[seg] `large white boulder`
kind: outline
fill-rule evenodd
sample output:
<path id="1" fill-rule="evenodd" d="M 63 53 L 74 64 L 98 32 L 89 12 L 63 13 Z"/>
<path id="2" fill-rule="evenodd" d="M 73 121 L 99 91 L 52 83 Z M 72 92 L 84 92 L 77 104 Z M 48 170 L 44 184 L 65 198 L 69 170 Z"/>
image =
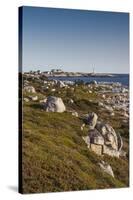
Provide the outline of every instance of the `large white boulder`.
<path id="1" fill-rule="evenodd" d="M 61 113 L 65 111 L 66 109 L 66 108 L 61 98 L 53 96 L 49 96 L 47 99 L 46 103 L 45 103 L 44 107 L 47 112 L 57 112 Z"/>

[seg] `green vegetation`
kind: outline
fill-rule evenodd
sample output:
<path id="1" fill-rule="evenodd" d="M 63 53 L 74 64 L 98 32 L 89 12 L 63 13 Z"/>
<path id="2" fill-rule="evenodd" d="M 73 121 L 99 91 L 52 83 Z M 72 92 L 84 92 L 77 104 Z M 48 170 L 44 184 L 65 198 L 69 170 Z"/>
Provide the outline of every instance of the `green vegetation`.
<path id="1" fill-rule="evenodd" d="M 106 156 L 102 157 L 97 155 L 88 149 L 81 136 L 87 135 L 87 130 L 83 131 L 80 128 L 83 123 L 82 117 L 77 118 L 73 116 L 69 112 L 59 113 L 48 113 L 43 110 L 38 101 L 34 102 L 31 101 L 23 104 L 23 123 L 22 148 L 23 152 L 22 161 L 23 169 L 22 173 L 23 175 L 23 193 L 32 193 L 64 191 L 110 188 L 127 187 L 129 182 L 128 177 L 128 159 L 119 159 Z M 109 121 L 116 131 L 119 130 L 125 138 L 124 143 L 126 151 L 128 148 L 128 126 L 123 128 L 121 123 L 116 120 L 118 115 L 111 119 L 110 118 L 107 113 L 102 113 L 96 102 L 98 101 L 98 95 L 94 92 L 91 94 L 87 93 L 84 85 L 78 85 L 72 92 L 72 87 L 66 89 L 56 88 L 56 91 L 51 94 L 62 98 L 68 110 L 75 110 L 82 115 L 83 114 L 93 111 L 97 113 L 100 119 L 107 121 Z M 111 165 L 115 175 L 115 179 L 102 171 L 98 165 L 98 162 L 103 159 Z M 50 89 L 45 91 L 41 90 L 41 83 L 30 80 L 32 85 L 36 88 L 37 95 L 41 100 L 44 96 L 51 95 Z M 73 104 L 68 103 L 70 98 L 74 100 Z M 25 98 L 29 94 L 23 93 Z"/>

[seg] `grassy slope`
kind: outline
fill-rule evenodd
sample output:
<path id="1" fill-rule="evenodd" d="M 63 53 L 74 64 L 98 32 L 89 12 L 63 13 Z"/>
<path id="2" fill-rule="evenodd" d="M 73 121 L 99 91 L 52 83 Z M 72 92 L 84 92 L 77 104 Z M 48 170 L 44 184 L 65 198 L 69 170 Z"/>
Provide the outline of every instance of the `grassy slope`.
<path id="1" fill-rule="evenodd" d="M 82 190 L 104 188 L 128 187 L 128 161 L 122 159 L 112 158 L 108 156 L 101 157 L 90 151 L 84 142 L 81 137 L 87 133 L 80 130 L 82 120 L 73 116 L 69 113 L 45 113 L 39 105 L 39 103 L 30 102 L 28 103 L 24 103 L 23 130 L 23 193 L 29 193 L 59 191 Z M 91 111 L 95 111 L 100 115 L 100 110 L 95 106 L 97 105 L 86 100 L 90 97 L 93 99 L 97 98 L 95 94 L 88 94 L 82 89 L 78 87 L 75 92 L 60 90 L 62 94 L 57 94 L 54 96 L 61 96 L 70 110 L 72 108 L 78 111 L 81 110 L 83 114 Z M 115 175 L 115 179 L 105 173 L 102 172 L 97 163 L 102 159 L 108 161 L 111 165 Z M 72 97 L 75 101 L 74 105 L 70 106 L 67 102 L 67 97 Z M 110 122 L 115 125 L 115 127 L 121 129 L 119 123 L 116 123 L 116 118 Z M 101 116 L 107 119 L 106 113 Z M 43 95 L 48 95 L 49 91 Z"/>

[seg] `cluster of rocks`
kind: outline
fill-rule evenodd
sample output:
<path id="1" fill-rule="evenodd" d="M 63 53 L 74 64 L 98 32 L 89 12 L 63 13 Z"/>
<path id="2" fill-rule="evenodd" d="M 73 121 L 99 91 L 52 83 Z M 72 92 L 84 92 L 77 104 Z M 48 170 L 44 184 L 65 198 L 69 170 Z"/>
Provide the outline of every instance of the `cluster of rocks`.
<path id="1" fill-rule="evenodd" d="M 117 83 L 115 84 L 111 84 L 107 85 L 99 83 L 97 87 L 96 85 L 95 88 L 99 88 L 101 89 L 97 91 L 97 93 L 101 98 L 101 100 L 97 102 L 99 107 L 104 110 L 111 114 L 110 115 L 110 116 L 114 116 L 116 111 L 118 113 L 125 119 L 128 120 L 129 116 L 129 91 L 126 87 L 120 86 L 122 85 Z"/>
<path id="2" fill-rule="evenodd" d="M 34 87 L 29 85 L 29 82 L 26 80 L 24 83 L 24 91 L 29 94 L 27 98 L 26 96 L 24 99 L 25 102 L 29 102 L 30 100 L 33 101 L 37 101 L 38 100 L 38 96 L 34 94 L 36 94 L 36 91 Z"/>
<path id="3" fill-rule="evenodd" d="M 65 89 L 72 88 L 72 85 L 74 85 L 74 82 L 70 81 L 66 81 L 54 80 L 50 80 L 46 81 L 46 79 L 43 83 L 43 86 L 42 84 L 41 88 L 43 91 L 47 91 L 50 90 L 52 92 L 58 91 L 58 89 L 64 88 Z"/>
<path id="4" fill-rule="evenodd" d="M 92 112 L 93 113 L 88 114 L 87 121 L 89 128 L 88 136 L 84 136 L 83 139 L 86 143 L 88 147 L 89 148 L 97 154 L 99 155 L 103 155 L 106 154 L 115 157 L 123 156 L 122 145 L 123 147 L 123 142 L 121 137 L 120 134 L 116 134 L 115 130 L 108 124 L 100 121 L 98 121 L 98 117 L 97 114 Z"/>
<path id="5" fill-rule="evenodd" d="M 57 97 L 53 96 L 48 96 L 48 97 L 43 99 L 39 101 L 43 107 L 43 109 L 47 112 L 56 112 L 61 113 L 65 111 L 66 111 L 66 107 L 62 99 L 62 98 Z M 24 85 L 24 91 L 28 93 L 33 94 L 32 96 L 30 94 L 27 99 L 25 96 L 24 100 L 25 102 L 29 102 L 30 100 L 33 101 L 38 101 L 38 96 L 36 95 L 34 95 L 36 92 L 34 87 L 33 86 L 29 86 L 27 81 L 25 81 L 26 85 Z M 50 84 L 54 85 L 56 83 L 59 87 L 63 88 L 61 87 L 66 87 L 62 81 L 56 81 L 58 82 L 54 81 L 55 82 L 51 81 L 50 80 L 49 85 Z M 75 111 L 68 111 L 72 113 L 72 116 L 78 117 L 78 113 Z M 68 103 L 71 104 L 75 103 L 74 102 L 73 99 L 70 98 Z M 48 83 L 49 82 L 45 81 L 43 82 L 46 84 L 48 84 Z M 52 89 L 52 91 L 55 91 L 55 89 Z"/>

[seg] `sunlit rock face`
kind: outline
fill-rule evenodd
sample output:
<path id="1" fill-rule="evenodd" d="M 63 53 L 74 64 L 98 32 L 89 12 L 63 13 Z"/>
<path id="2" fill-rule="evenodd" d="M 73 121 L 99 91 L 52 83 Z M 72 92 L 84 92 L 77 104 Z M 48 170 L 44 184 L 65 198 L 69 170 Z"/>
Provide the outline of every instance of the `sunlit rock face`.
<path id="1" fill-rule="evenodd" d="M 65 111 L 66 109 L 66 108 L 61 98 L 60 98 L 53 96 L 49 96 L 47 99 L 46 103 L 44 104 L 44 108 L 46 111 L 47 112 L 57 112 L 61 113 Z"/>
<path id="2" fill-rule="evenodd" d="M 108 155 L 114 157 L 118 157 L 124 155 L 120 152 L 122 152 L 123 142 L 121 137 L 120 134 L 116 134 L 116 133 L 112 126 L 109 125 L 109 124 L 98 121 L 97 120 L 98 116 L 94 113 L 91 113 L 87 116 L 89 116 L 89 126 L 91 126 L 91 129 L 89 129 L 88 134 L 88 136 L 83 137 L 83 139 L 87 145 L 90 150 L 94 151 L 96 154 L 101 155 L 107 154 Z"/>

